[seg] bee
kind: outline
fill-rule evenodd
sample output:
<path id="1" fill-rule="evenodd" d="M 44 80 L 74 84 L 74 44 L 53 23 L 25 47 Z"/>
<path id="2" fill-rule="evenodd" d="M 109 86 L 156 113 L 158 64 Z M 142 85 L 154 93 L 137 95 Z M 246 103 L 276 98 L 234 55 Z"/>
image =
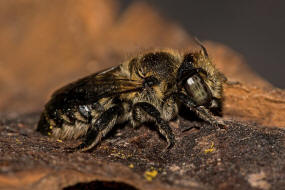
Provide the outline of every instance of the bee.
<path id="1" fill-rule="evenodd" d="M 175 137 L 169 124 L 170 121 L 176 118 L 182 105 L 195 112 L 199 118 L 215 126 L 223 125 L 223 121 L 219 119 L 210 111 L 213 109 L 221 108 L 223 99 L 223 83 L 226 81 L 224 75 L 216 69 L 212 63 L 204 46 L 200 44 L 201 50 L 183 54 L 172 50 L 160 50 L 143 53 L 136 56 L 118 66 L 113 67 L 101 72 L 95 73 L 71 83 L 56 91 L 46 105 L 37 127 L 37 131 L 49 136 L 59 139 L 76 139 L 83 136 L 83 142 L 75 149 L 82 151 L 92 150 L 113 128 L 117 124 L 124 123 L 128 123 L 135 127 L 147 122 L 152 122 L 157 126 L 159 133 L 166 139 L 167 143 L 166 150 L 169 150 L 175 143 Z"/>

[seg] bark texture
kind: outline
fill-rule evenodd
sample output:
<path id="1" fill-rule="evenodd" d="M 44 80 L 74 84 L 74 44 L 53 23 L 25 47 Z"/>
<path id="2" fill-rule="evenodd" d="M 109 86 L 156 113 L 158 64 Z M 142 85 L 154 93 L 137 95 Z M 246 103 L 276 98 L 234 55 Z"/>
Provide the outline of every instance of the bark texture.
<path id="1" fill-rule="evenodd" d="M 68 152 L 68 148 L 77 146 L 80 141 L 63 141 L 50 139 L 35 132 L 41 109 L 53 91 L 64 84 L 91 73 L 120 63 L 128 57 L 146 49 L 156 48 L 174 48 L 182 51 L 198 49 L 192 39 L 180 26 L 162 17 L 145 3 L 135 3 L 123 13 L 118 13 L 117 1 L 107 0 L 80 1 L 72 0 L 54 1 L 46 0 L 38 1 L 28 0 L 11 1 L 5 0 L 0 2 L 0 100 L 0 189 L 65 189 L 69 190 L 82 189 L 197 189 L 285 189 L 285 91 L 274 87 L 251 70 L 242 56 L 222 44 L 208 41 L 204 43 L 214 63 L 228 78 L 229 84 L 225 85 L 225 101 L 223 115 L 229 128 L 218 130 L 207 124 L 197 120 L 193 117 L 187 119 L 180 117 L 170 124 L 176 136 L 176 144 L 167 154 L 161 151 L 166 145 L 165 141 L 152 126 L 143 126 L 138 129 L 121 126 L 116 129 L 91 153 Z"/>

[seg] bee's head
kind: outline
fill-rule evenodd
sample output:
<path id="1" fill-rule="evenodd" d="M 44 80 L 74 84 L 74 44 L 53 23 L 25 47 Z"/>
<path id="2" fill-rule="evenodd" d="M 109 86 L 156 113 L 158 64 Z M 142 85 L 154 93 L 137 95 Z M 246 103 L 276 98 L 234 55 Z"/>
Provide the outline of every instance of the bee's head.
<path id="1" fill-rule="evenodd" d="M 180 66 L 177 73 L 177 81 L 179 89 L 187 93 L 191 98 L 197 105 L 202 105 L 211 108 L 219 108 L 222 97 L 222 85 L 225 80 L 225 78 L 214 66 L 211 62 L 205 49 L 202 45 L 202 50 L 198 52 L 194 53 L 189 53 L 184 55 L 183 61 Z"/>

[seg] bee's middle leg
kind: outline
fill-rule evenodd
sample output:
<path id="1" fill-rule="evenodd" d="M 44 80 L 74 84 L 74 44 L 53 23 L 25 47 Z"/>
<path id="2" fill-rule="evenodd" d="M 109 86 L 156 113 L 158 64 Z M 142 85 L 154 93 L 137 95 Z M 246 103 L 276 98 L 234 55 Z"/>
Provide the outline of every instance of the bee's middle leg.
<path id="1" fill-rule="evenodd" d="M 174 134 L 173 133 L 168 123 L 168 122 L 161 118 L 161 115 L 157 108 L 156 108 L 152 105 L 150 103 L 144 102 L 140 102 L 133 105 L 133 118 L 138 121 L 141 122 L 149 121 L 150 120 L 155 121 L 155 122 L 158 127 L 160 133 L 166 138 L 168 144 L 166 148 L 167 149 L 169 149 L 174 146 L 175 142 Z M 142 110 L 144 113 L 144 114 L 141 112 Z"/>
<path id="2" fill-rule="evenodd" d="M 95 122 L 88 130 L 85 139 L 83 143 L 79 145 L 76 149 L 82 151 L 87 151 L 91 149 L 96 146 L 107 133 L 113 128 L 116 123 L 117 119 L 120 114 L 122 114 L 123 110 L 122 106 L 118 105 L 117 105 L 110 108 L 101 114 L 101 115 Z"/>

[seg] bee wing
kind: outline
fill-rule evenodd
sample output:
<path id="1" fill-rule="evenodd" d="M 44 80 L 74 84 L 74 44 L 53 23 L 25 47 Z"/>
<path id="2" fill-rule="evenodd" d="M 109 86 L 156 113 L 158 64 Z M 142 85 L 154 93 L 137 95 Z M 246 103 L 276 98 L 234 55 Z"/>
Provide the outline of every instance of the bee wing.
<path id="1" fill-rule="evenodd" d="M 102 74 L 101 72 L 94 74 L 78 80 L 63 87 L 58 90 L 53 94 L 51 99 L 47 107 L 52 107 L 52 109 L 60 108 L 71 105 L 82 105 L 91 104 L 105 97 L 113 97 L 120 94 L 129 92 L 140 91 L 142 88 L 142 81 L 132 80 L 124 76 L 118 76 L 113 73 L 115 72 L 106 72 Z"/>

